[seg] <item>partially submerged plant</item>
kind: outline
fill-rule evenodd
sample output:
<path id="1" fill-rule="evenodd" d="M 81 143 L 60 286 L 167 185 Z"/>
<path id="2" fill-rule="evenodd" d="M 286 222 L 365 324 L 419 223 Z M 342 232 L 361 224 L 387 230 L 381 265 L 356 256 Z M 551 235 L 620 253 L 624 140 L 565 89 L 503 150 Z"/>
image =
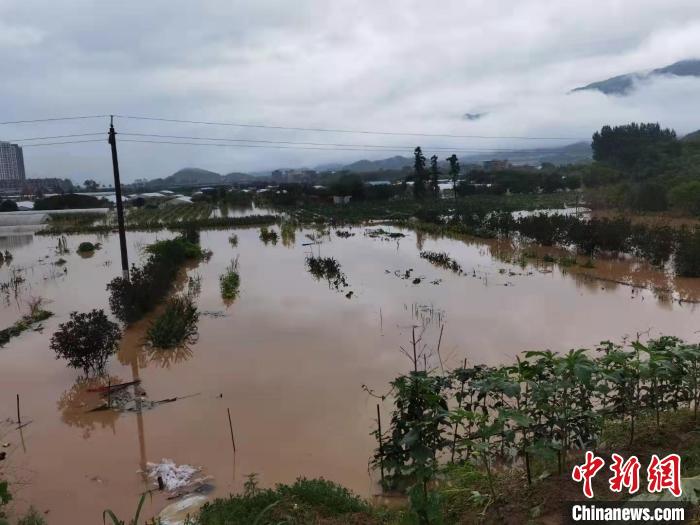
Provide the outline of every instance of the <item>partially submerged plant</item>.
<path id="1" fill-rule="evenodd" d="M 94 309 L 86 313 L 71 312 L 69 321 L 60 324 L 57 330 L 52 337 L 50 346 L 58 358 L 66 359 L 70 367 L 82 370 L 87 377 L 92 371 L 96 374 L 103 374 L 108 358 L 117 351 L 119 341 L 121 337 L 121 332 L 117 324 L 109 320 L 103 310 Z"/>
<path id="2" fill-rule="evenodd" d="M 221 295 L 224 300 L 230 301 L 235 299 L 239 293 L 240 281 L 240 277 L 238 271 L 238 257 L 236 257 L 230 264 L 219 278 Z"/>
<path id="3" fill-rule="evenodd" d="M 309 272 L 318 280 L 326 280 L 330 286 L 338 290 L 349 286 L 346 279 L 345 274 L 341 271 L 341 267 L 337 260 L 331 257 L 310 256 L 306 257 L 306 265 Z"/>
<path id="4" fill-rule="evenodd" d="M 11 338 L 19 335 L 23 332 L 30 329 L 40 329 L 40 323 L 53 315 L 53 313 L 42 308 L 44 301 L 42 297 L 32 298 L 28 299 L 28 305 L 29 313 L 16 322 L 10 327 L 0 331 L 0 346 L 5 345 Z"/>
<path id="5" fill-rule="evenodd" d="M 85 242 L 81 242 L 78 247 L 77 252 L 81 254 L 88 254 L 94 252 L 95 250 L 100 248 L 100 243 L 94 244 L 90 242 L 86 241 Z"/>
<path id="6" fill-rule="evenodd" d="M 173 239 L 160 241 L 147 246 L 145 250 L 150 256 L 142 267 L 132 266 L 129 280 L 119 277 L 112 280 L 106 287 L 110 292 L 109 302 L 113 313 L 122 322 L 131 323 L 141 319 L 147 312 L 151 311 L 160 300 L 165 297 L 170 290 L 178 272 L 185 260 L 200 259 L 206 255 L 199 246 L 181 236 Z"/>
<path id="7" fill-rule="evenodd" d="M 154 348 L 168 349 L 177 347 L 181 345 L 194 342 L 198 332 L 197 325 L 199 318 L 199 313 L 192 297 L 188 294 L 176 296 L 168 300 L 162 314 L 152 323 L 147 332 L 147 340 Z"/>
<path id="8" fill-rule="evenodd" d="M 427 260 L 433 265 L 447 269 L 459 274 L 463 273 L 461 266 L 445 252 L 420 251 L 420 257 Z"/>
<path id="9" fill-rule="evenodd" d="M 238 243 L 238 236 L 235 234 L 234 234 L 229 237 L 229 242 L 231 246 L 236 247 L 237 247 Z"/>
<path id="10" fill-rule="evenodd" d="M 261 241 L 265 244 L 271 243 L 276 246 L 278 239 L 278 235 L 276 231 L 268 228 L 264 226 L 260 230 L 259 236 Z"/>

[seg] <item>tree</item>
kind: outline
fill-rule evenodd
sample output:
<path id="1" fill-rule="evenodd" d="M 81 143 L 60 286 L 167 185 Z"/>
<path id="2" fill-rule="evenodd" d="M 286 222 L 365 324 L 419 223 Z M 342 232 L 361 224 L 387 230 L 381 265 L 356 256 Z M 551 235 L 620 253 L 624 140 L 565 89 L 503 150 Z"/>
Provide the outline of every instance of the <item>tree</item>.
<path id="1" fill-rule="evenodd" d="M 682 183 L 675 186 L 668 191 L 668 200 L 672 207 L 687 213 L 695 215 L 700 215 L 700 181 L 695 180 Z"/>
<path id="2" fill-rule="evenodd" d="M 415 198 L 422 199 L 425 195 L 426 190 L 425 183 L 427 178 L 426 169 L 426 159 L 420 147 L 416 147 L 414 151 L 414 179 L 413 192 Z"/>
<path id="3" fill-rule="evenodd" d="M 449 163 L 449 174 L 452 181 L 453 187 L 454 198 L 456 199 L 457 195 L 457 182 L 460 171 L 460 166 L 459 161 L 456 155 L 452 154 L 451 156 L 446 159 Z"/>
<path id="4" fill-rule="evenodd" d="M 364 183 L 360 175 L 353 173 L 344 173 L 335 182 L 330 185 L 331 192 L 335 195 L 346 196 L 351 195 L 354 203 L 354 201 L 363 200 L 365 197 L 365 190 Z"/>
<path id="5" fill-rule="evenodd" d="M 66 359 L 70 367 L 82 370 L 87 377 L 91 371 L 101 375 L 110 356 L 116 352 L 121 335 L 118 325 L 108 319 L 103 310 L 94 309 L 90 312 L 86 313 L 71 312 L 69 322 L 59 324 L 58 330 L 52 337 L 50 346 L 58 358 Z"/>
<path id="6" fill-rule="evenodd" d="M 439 177 L 440 171 L 438 165 L 438 159 L 437 155 L 433 155 L 430 160 L 431 160 L 430 175 L 430 188 L 431 192 L 435 198 L 438 198 L 440 193 L 439 184 Z"/>
<path id="7" fill-rule="evenodd" d="M 628 172 L 635 171 L 635 175 L 640 178 L 659 166 L 670 157 L 680 156 L 681 150 L 681 144 L 677 139 L 675 131 L 667 128 L 663 130 L 658 123 L 631 123 L 631 124 L 613 127 L 605 126 L 598 132 L 594 133 L 592 142 L 593 156 L 595 160 Z"/>
<path id="8" fill-rule="evenodd" d="M 91 179 L 89 179 L 84 181 L 84 186 L 87 191 L 93 192 L 98 190 L 99 186 L 99 184 L 95 181 Z"/>
<path id="9" fill-rule="evenodd" d="M 3 200 L 0 204 L 0 212 L 3 212 L 18 211 L 18 207 L 16 202 L 11 200 Z"/>

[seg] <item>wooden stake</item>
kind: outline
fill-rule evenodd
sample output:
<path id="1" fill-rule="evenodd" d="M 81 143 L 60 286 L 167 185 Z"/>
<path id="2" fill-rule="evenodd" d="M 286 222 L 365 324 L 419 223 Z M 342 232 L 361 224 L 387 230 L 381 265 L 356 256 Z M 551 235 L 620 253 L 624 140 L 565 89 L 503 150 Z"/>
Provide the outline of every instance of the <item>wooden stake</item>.
<path id="1" fill-rule="evenodd" d="M 19 394 L 16 395 L 17 415 L 17 420 L 18 426 L 21 426 L 20 406 L 20 401 Z"/>
<path id="2" fill-rule="evenodd" d="M 379 452 L 380 456 L 380 470 L 381 474 L 382 488 L 384 487 L 384 476 L 383 453 L 383 445 L 382 434 L 381 421 L 380 408 L 378 403 L 376 406 L 377 413 L 378 431 Z"/>
<path id="3" fill-rule="evenodd" d="M 230 431 L 230 432 L 232 443 L 234 454 L 236 453 L 236 446 L 234 436 L 230 411 L 230 408 L 227 408 Z"/>

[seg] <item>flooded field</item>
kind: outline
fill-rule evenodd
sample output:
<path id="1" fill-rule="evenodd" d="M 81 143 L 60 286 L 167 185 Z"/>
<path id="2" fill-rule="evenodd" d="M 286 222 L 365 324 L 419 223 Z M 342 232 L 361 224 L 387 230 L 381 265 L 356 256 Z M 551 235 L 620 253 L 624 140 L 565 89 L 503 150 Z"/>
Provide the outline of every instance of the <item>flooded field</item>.
<path id="1" fill-rule="evenodd" d="M 0 282 L 6 282 L 21 267 L 25 281 L 0 295 L 0 326 L 10 326 L 26 311 L 28 298 L 41 296 L 55 315 L 44 322 L 42 332 L 27 331 L 0 349 L 0 442 L 9 443 L 7 459 L 0 463 L 1 477 L 11 479 L 18 511 L 33 503 L 55 525 L 98 521 L 105 507 L 124 517 L 134 509 L 140 493 L 154 485 L 145 476 L 146 462 L 159 462 L 164 458 L 201 467 L 203 475 L 212 476 L 213 496 L 241 490 L 246 474 L 257 473 L 264 486 L 305 476 L 332 479 L 367 497 L 376 491 L 376 478 L 367 468 L 375 443 L 369 433 L 374 427 L 376 400 L 362 387 L 385 394 L 392 379 L 411 365 L 399 347 L 407 345 L 414 325 L 418 325 L 424 344 L 434 351 L 444 324 L 440 353 L 445 368 L 463 362 L 508 363 L 518 351 L 550 348 L 556 350 L 592 346 L 604 339 L 621 340 L 624 336 L 671 334 L 695 341 L 700 280 L 676 280 L 633 260 L 596 260 L 594 269 L 546 263 L 541 259 L 525 259 L 507 242 L 432 238 L 402 229 L 406 237 L 369 236 L 364 228 L 352 228 L 350 237 L 324 236 L 320 244 L 312 243 L 310 229 L 285 234 L 276 245 L 262 243 L 257 229 L 237 229 L 238 246 L 228 243 L 232 231 L 202 231 L 201 246 L 214 252 L 210 260 L 187 268 L 187 275 L 201 277 L 199 336 L 196 342 L 178 351 L 155 351 L 143 345 L 149 318 L 125 330 L 118 355 L 109 362 L 108 371 L 112 384 L 139 379 L 150 400 L 173 400 L 142 412 L 90 411 L 100 400 L 49 348 L 50 336 L 72 311 L 109 310 L 106 284 L 120 273 L 118 237 L 68 236 L 69 254 L 56 255 L 57 238 L 26 233 L 0 237 L 0 250 L 11 250 L 14 259 L 0 269 Z M 308 253 L 338 259 L 348 285 L 338 290 L 306 271 L 305 260 Z M 219 277 L 234 257 L 239 256 L 240 296 L 228 306 L 220 298 Z M 419 256 L 421 250 L 447 252 L 465 270 L 462 275 L 434 266 Z M 131 260 L 137 263 L 141 247 L 171 233 L 127 233 Z M 20 433 L 7 420 L 15 417 L 15 394 L 21 395 L 22 422 L 31 421 Z M 158 492 L 144 504 L 149 517 L 170 503 Z M 88 258 L 75 253 L 81 241 L 101 242 L 103 247 Z M 237 453 L 233 455 L 226 409 L 230 409 Z M 432 366 L 439 366 L 436 352 L 432 351 Z M 54 264 L 62 256 L 66 264 Z"/>

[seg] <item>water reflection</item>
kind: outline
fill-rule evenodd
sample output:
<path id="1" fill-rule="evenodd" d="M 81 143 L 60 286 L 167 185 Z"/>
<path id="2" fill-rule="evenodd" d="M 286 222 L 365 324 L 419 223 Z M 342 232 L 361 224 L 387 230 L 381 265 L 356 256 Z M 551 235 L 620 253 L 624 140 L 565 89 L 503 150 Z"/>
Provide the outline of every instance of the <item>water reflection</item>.
<path id="1" fill-rule="evenodd" d="M 26 246 L 32 243 L 35 237 L 31 234 L 18 234 L 16 235 L 0 235 L 0 250 L 10 250 Z"/>
<path id="2" fill-rule="evenodd" d="M 178 347 L 169 349 L 161 349 L 148 345 L 144 345 L 144 350 L 149 364 L 152 363 L 162 368 L 170 368 L 175 365 L 188 361 L 193 355 L 192 349 L 188 345 L 184 344 Z"/>
<path id="3" fill-rule="evenodd" d="M 458 239 L 469 246 L 474 246 L 482 256 L 489 256 L 500 262 L 520 266 L 527 273 L 528 269 L 541 273 L 551 273 L 555 271 L 560 275 L 571 278 L 580 286 L 590 292 L 618 290 L 622 286 L 645 289 L 662 305 L 673 304 L 700 304 L 700 284 L 697 279 L 676 277 L 666 269 L 660 270 L 648 263 L 626 255 L 616 256 L 599 256 L 592 260 L 586 257 L 577 256 L 570 251 L 559 247 L 547 247 L 535 244 L 521 242 L 515 239 L 484 239 L 465 236 L 447 236 L 421 233 L 421 247 L 426 237 L 436 241 L 442 238 Z M 484 278 L 484 283 L 488 284 L 488 272 L 480 272 Z M 478 276 L 475 268 L 471 274 Z M 505 273 L 501 268 L 500 273 Z"/>
<path id="4" fill-rule="evenodd" d="M 123 381 L 117 376 L 106 376 L 98 378 L 78 378 L 71 388 L 63 392 L 57 403 L 58 408 L 61 413 L 61 421 L 70 426 L 81 429 L 83 439 L 88 439 L 97 426 L 103 429 L 110 429 L 116 434 L 116 421 L 120 415 L 118 411 L 101 409 L 108 403 L 99 392 L 91 391 L 112 384 L 118 384 Z"/>

